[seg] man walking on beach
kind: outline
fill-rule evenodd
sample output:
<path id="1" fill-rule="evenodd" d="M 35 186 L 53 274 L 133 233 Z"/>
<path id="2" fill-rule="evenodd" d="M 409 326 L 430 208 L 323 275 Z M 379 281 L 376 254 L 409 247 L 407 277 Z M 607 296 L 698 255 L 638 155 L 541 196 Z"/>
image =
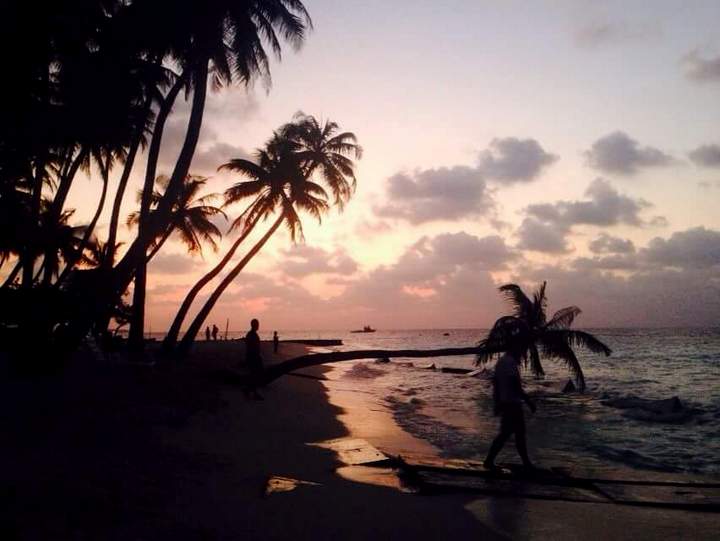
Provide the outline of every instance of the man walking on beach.
<path id="1" fill-rule="evenodd" d="M 258 319 L 251 319 L 251 328 L 245 336 L 245 357 L 249 370 L 250 381 L 247 392 L 250 393 L 251 397 L 257 400 L 263 400 L 263 397 L 258 393 L 257 388 L 260 384 L 260 380 L 263 370 L 259 336 L 257 332 L 259 328 L 259 323 Z"/>
<path id="2" fill-rule="evenodd" d="M 497 360 L 493 382 L 493 395 L 496 413 L 501 415 L 500 432 L 493 442 L 484 463 L 485 468 L 490 469 L 496 468 L 495 459 L 511 435 L 515 435 L 516 447 L 525 468 L 534 470 L 534 466 L 528 457 L 525 430 L 525 422 L 522 404 L 524 401 L 533 413 L 537 410 L 534 403 L 522 388 L 519 366 L 524 350 L 522 338 L 518 335 L 508 346 L 507 351 Z"/>

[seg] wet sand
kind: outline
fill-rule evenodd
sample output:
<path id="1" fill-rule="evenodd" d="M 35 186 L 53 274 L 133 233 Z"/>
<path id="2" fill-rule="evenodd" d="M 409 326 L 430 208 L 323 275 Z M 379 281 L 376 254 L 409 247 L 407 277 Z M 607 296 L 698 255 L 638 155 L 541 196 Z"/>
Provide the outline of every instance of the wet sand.
<path id="1" fill-rule="evenodd" d="M 92 350 L 79 355 L 60 376 L 27 379 L 3 375 L 0 384 L 0 427 L 4 436 L 0 458 L 0 539 L 171 539 L 175 540 L 325 538 L 360 539 L 465 539 L 594 538 L 617 538 L 669 536 L 684 529 L 687 538 L 714 537 L 714 514 L 620 510 L 614 506 L 576 505 L 458 495 L 411 495 L 389 487 L 358 482 L 335 474 L 341 466 L 334 451 L 309 444 L 356 435 L 398 449 L 414 450 L 425 444 L 402 432 L 382 408 L 366 407 L 357 390 L 327 389 L 319 380 L 285 376 L 264 390 L 265 401 L 248 400 L 240 388 L 223 381 L 219 371 L 236 367 L 243 345 L 239 342 L 200 343 L 189 361 L 163 368 L 97 361 Z M 280 476 L 312 482 L 287 492 L 265 493 L 269 477 Z M 281 344 L 281 356 L 273 357 L 270 344 L 263 344 L 266 358 L 272 362 L 306 352 L 304 345 Z M 621 516 L 634 524 L 629 529 L 619 528 L 612 516 Z M 618 535 L 605 535 L 610 524 Z"/>

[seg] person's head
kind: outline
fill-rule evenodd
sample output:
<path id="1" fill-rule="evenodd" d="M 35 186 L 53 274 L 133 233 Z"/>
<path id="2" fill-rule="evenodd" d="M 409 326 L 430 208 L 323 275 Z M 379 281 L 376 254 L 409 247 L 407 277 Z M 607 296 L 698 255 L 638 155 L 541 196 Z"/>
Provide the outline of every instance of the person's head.
<path id="1" fill-rule="evenodd" d="M 524 322 L 512 316 L 507 316 L 497 320 L 490 333 L 490 342 L 495 351 L 502 351 L 507 353 L 519 361 L 525 356 L 530 338 L 530 334 L 529 330 Z"/>
<path id="2" fill-rule="evenodd" d="M 257 331 L 259 328 L 259 320 L 254 318 L 254 320 L 253 318 L 250 323 L 252 331 Z"/>

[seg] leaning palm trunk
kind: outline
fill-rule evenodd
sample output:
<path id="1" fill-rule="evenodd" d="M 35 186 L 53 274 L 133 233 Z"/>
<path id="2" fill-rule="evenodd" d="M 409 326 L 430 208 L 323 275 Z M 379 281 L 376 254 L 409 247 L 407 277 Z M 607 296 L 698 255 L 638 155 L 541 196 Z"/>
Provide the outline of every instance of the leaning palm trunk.
<path id="1" fill-rule="evenodd" d="M 9 274 L 4 282 L 0 288 L 5 288 L 10 286 L 14 281 L 22 267 L 22 260 L 18 259 L 10 274 Z"/>
<path id="2" fill-rule="evenodd" d="M 140 132 L 132 143 L 125 162 L 122 174 L 120 178 L 114 200 L 106 245 L 106 250 L 101 265 L 103 268 L 107 269 L 112 267 L 117 238 L 117 234 L 119 223 L 119 216 L 124 195 L 137 152 L 140 145 L 142 134 Z"/>
<path id="3" fill-rule="evenodd" d="M 256 221 L 252 226 L 245 229 L 241 235 L 233 244 L 221 261 L 210 271 L 199 280 L 191 289 L 186 296 L 163 342 L 162 346 L 165 353 L 171 352 L 175 347 L 179 335 L 180 329 L 189 310 L 196 297 L 203 288 L 223 270 L 233 257 L 238 248 L 250 233 L 256 224 Z"/>
<path id="4" fill-rule="evenodd" d="M 143 344 L 147 270 L 147 250 L 151 242 L 157 235 L 162 224 L 168 223 L 183 180 L 188 174 L 201 128 L 207 88 L 208 62 L 201 62 L 195 74 L 195 84 L 192 108 L 185 140 L 180 154 L 163 199 L 159 202 L 156 214 L 157 219 L 151 224 L 148 218 L 152 193 L 164 126 L 176 97 L 185 82 L 185 76 L 180 77 L 171 90 L 158 117 L 158 121 L 149 152 L 147 170 L 143 189 L 137 239 L 123 260 L 129 264 L 130 268 L 122 268 L 122 262 L 118 266 L 118 271 L 132 274 L 119 276 L 125 283 L 125 288 L 129 284 L 134 269 L 134 283 L 132 313 L 128 342 L 131 348 L 137 350 L 142 348 Z"/>
<path id="5" fill-rule="evenodd" d="M 283 222 L 286 218 L 284 213 L 279 217 L 265 234 L 241 260 L 236 265 L 221 282 L 204 305 L 193 321 L 183 337 L 178 347 L 178 354 L 182 356 L 186 355 L 190 350 L 199 331 L 202 327 L 207 317 L 220 297 L 237 276 L 252 259 L 262 248 Z"/>
<path id="6" fill-rule="evenodd" d="M 290 359 L 284 362 L 267 367 L 262 376 L 263 383 L 268 383 L 286 374 L 300 369 L 323 364 L 352 360 L 384 358 L 417 358 L 440 357 L 470 355 L 477 354 L 478 346 L 465 347 L 424 350 L 363 350 L 310 354 Z"/>
<path id="7" fill-rule="evenodd" d="M 103 185 L 101 194 L 97 209 L 90 223 L 85 230 L 82 238 L 80 242 L 74 259 L 68 262 L 62 273 L 58 279 L 57 284 L 62 284 L 74 267 L 82 258 L 84 252 L 87 247 L 104 207 L 108 189 L 109 177 L 110 158 L 109 157 L 102 174 L 103 178 Z M 47 268 L 44 278 L 49 285 L 50 269 Z"/>

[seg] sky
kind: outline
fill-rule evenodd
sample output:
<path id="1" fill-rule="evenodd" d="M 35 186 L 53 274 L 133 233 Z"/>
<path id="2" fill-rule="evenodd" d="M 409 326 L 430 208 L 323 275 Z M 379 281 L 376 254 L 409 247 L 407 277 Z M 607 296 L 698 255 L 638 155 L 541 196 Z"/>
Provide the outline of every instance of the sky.
<path id="1" fill-rule="evenodd" d="M 720 314 L 720 149 L 720 4 L 716 1 L 595 2 L 583 1 L 357 1 L 307 0 L 315 28 L 299 53 L 286 48 L 281 62 L 272 63 L 272 87 L 233 88 L 211 93 L 192 172 L 210 177 L 207 192 L 220 193 L 241 179 L 215 170 L 232 157 L 247 157 L 298 110 L 334 122 L 356 135 L 365 152 L 357 165 L 357 191 L 343 213 L 333 210 L 320 225 L 304 217 L 305 243 L 293 244 L 281 230 L 230 286 L 207 322 L 242 330 L 253 316 L 267 329 L 349 329 L 368 324 L 381 329 L 487 327 L 508 310 L 496 287 L 513 281 L 530 291 L 547 280 L 550 312 L 571 304 L 582 308 L 579 327 L 644 327 L 716 325 Z M 189 287 L 221 257 L 235 237 L 231 232 L 215 254 L 208 246 L 201 256 L 189 257 L 181 243 L 172 238 L 151 263 L 148 284 L 148 331 L 165 331 Z M 170 172 L 183 137 L 189 107 L 178 104 L 167 128 L 160 169 Z M 89 215 L 99 195 L 99 178 L 90 178 L 73 186 L 68 205 L 78 207 L 78 221 Z M 239 252 L 247 251 L 270 224 L 262 224 Z M 123 205 L 125 215 L 137 207 L 133 191 Z M 107 203 L 101 226 L 106 229 L 111 205 Z M 242 212 L 242 205 L 227 209 L 232 217 Z M 132 180 L 138 188 L 141 168 Z M 206 300 L 209 288 L 195 303 Z"/>

